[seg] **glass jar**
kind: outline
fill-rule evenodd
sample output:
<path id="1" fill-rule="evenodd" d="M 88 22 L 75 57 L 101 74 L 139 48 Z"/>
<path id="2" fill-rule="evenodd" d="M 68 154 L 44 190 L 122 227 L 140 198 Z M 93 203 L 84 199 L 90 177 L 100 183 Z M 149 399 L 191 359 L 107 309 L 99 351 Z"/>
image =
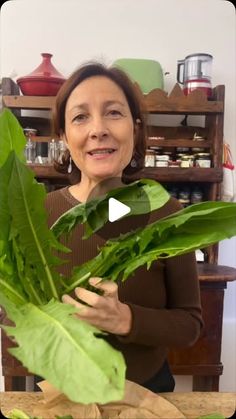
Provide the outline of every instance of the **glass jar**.
<path id="1" fill-rule="evenodd" d="M 32 139 L 28 137 L 25 148 L 25 152 L 26 162 L 31 164 L 35 162 L 36 152 L 36 142 L 32 141 Z"/>
<path id="2" fill-rule="evenodd" d="M 67 149 L 65 142 L 63 140 L 59 140 L 58 143 L 58 160 L 60 164 L 62 164 L 62 160 L 65 152 Z"/>
<path id="3" fill-rule="evenodd" d="M 58 159 L 58 152 L 59 150 L 58 145 L 58 141 L 56 141 L 53 139 L 49 142 L 48 151 L 48 163 L 52 164 L 54 161 Z"/>
<path id="4" fill-rule="evenodd" d="M 210 153 L 198 153 L 195 157 L 195 166 L 201 168 L 210 168 L 211 166 L 211 160 Z"/>
<path id="5" fill-rule="evenodd" d="M 146 151 L 145 160 L 145 167 L 155 167 L 155 151 L 153 150 L 148 150 Z"/>
<path id="6" fill-rule="evenodd" d="M 194 163 L 194 156 L 192 155 L 182 155 L 180 165 L 180 167 L 185 168 L 193 167 Z"/>
<path id="7" fill-rule="evenodd" d="M 158 167 L 168 167 L 169 157 L 169 155 L 164 155 L 164 154 L 162 155 L 156 155 L 155 160 L 155 166 Z"/>

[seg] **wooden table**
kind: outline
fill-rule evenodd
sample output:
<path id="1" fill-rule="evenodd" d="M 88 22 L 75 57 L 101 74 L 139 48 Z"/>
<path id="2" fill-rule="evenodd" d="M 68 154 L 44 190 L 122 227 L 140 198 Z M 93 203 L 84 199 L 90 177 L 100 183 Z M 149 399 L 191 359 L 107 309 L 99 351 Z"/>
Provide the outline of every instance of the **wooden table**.
<path id="1" fill-rule="evenodd" d="M 213 412 L 221 414 L 227 418 L 231 417 L 235 410 L 236 400 L 236 393 L 198 392 L 190 393 L 161 393 L 160 396 L 163 397 L 173 404 L 188 418 L 196 418 L 199 416 L 213 413 Z M 0 393 L 0 404 L 2 413 L 5 414 L 12 409 L 16 407 L 31 415 L 33 409 L 39 400 L 43 399 L 43 393 L 39 392 L 34 393 L 30 392 L 7 392 L 3 393 Z"/>

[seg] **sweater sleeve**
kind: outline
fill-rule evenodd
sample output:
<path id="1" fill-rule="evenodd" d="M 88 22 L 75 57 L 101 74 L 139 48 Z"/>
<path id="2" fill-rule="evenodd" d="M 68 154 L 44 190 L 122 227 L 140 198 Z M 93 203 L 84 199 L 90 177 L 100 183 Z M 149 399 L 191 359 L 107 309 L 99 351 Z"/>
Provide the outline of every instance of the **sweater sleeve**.
<path id="1" fill-rule="evenodd" d="M 167 304 L 165 308 L 155 309 L 157 308 L 149 308 L 137 305 L 127 302 L 132 312 L 132 325 L 130 333 L 124 337 L 117 337 L 124 343 L 133 343 L 152 346 L 184 347 L 193 345 L 199 336 L 203 323 L 201 312 L 199 285 L 196 266 L 195 256 L 192 252 L 184 255 L 166 259 L 165 263 L 166 267 L 166 282 Z"/>
<path id="2" fill-rule="evenodd" d="M 160 308 L 155 308 L 134 304 L 127 300 L 125 301 L 130 307 L 132 314 L 132 324 L 130 333 L 123 337 L 117 337 L 123 343 L 132 343 L 153 346 L 184 347 L 193 345 L 199 337 L 203 324 L 201 308 L 200 291 L 195 254 L 195 252 L 191 252 L 186 254 L 169 258 L 163 259 L 164 267 L 164 275 L 166 298 L 166 304 Z M 177 211 L 183 207 L 180 204 L 177 200 L 171 199 L 165 209 L 163 206 L 163 212 L 159 214 L 158 219 Z M 156 279 L 157 283 L 156 288 L 153 292 L 158 292 L 158 276 Z"/>

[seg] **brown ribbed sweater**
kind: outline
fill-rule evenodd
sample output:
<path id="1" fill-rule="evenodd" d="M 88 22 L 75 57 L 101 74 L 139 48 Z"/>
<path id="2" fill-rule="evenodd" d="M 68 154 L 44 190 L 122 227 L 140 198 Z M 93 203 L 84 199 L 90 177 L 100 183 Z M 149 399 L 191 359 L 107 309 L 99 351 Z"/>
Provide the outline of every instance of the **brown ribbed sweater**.
<path id="1" fill-rule="evenodd" d="M 132 313 L 132 328 L 128 336 L 122 337 L 110 334 L 107 339 L 110 344 L 122 352 L 125 358 L 127 367 L 127 379 L 142 384 L 156 374 L 166 358 L 168 348 L 184 347 L 192 345 L 199 336 L 202 323 L 199 287 L 194 252 L 184 255 L 156 261 L 152 265 L 148 271 L 145 265 L 137 269 L 135 274 L 122 283 L 118 283 L 119 299 L 130 306 Z M 83 231 L 83 224 L 75 228 L 69 241 L 65 244 L 72 249 L 72 253 L 62 256 L 70 262 L 60 267 L 60 272 L 69 276 L 72 267 L 83 263 L 97 255 L 99 248 L 106 242 L 100 235 L 95 234 L 86 240 L 82 240 Z M 79 203 L 70 193 L 68 187 L 47 194 L 46 207 L 48 214 L 48 222 L 50 226 L 55 222 L 60 215 Z M 132 217 L 127 217 L 103 228 L 109 228 L 113 237 L 139 226 L 138 217 L 132 225 Z M 181 208 L 177 200 L 171 198 L 161 209 L 152 212 L 148 222 L 153 222 L 170 214 Z"/>

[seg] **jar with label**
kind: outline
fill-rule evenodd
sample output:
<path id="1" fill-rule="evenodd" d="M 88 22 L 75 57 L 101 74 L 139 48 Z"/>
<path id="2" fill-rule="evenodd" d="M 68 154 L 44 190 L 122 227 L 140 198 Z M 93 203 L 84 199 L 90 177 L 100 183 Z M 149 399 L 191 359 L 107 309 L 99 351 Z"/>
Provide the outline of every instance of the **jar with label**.
<path id="1" fill-rule="evenodd" d="M 198 153 L 195 157 L 195 166 L 199 168 L 210 168 L 211 166 L 211 158 L 210 153 Z"/>
<path id="2" fill-rule="evenodd" d="M 194 156 L 192 155 L 182 155 L 180 165 L 180 167 L 185 168 L 193 167 L 194 163 Z"/>
<path id="3" fill-rule="evenodd" d="M 155 160 L 155 166 L 158 167 L 168 167 L 169 157 L 168 155 L 156 155 Z"/>
<path id="4" fill-rule="evenodd" d="M 145 167 L 155 167 L 155 151 L 153 150 L 149 150 L 149 148 L 146 152 L 145 159 Z"/>

